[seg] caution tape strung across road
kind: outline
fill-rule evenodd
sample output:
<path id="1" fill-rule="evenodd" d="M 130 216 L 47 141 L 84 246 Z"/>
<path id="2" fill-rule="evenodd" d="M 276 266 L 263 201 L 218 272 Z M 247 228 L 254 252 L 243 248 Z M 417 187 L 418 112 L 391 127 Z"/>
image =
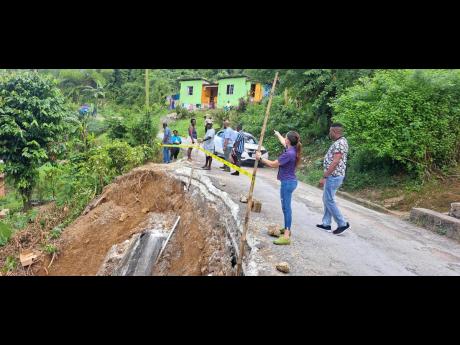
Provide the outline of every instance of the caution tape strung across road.
<path id="1" fill-rule="evenodd" d="M 199 150 L 206 154 L 207 156 L 211 156 L 212 158 L 237 171 L 251 178 L 253 177 L 253 174 L 244 169 L 241 168 L 210 152 L 198 145 L 191 145 L 181 144 L 177 145 L 169 144 L 159 144 L 160 146 L 165 147 L 189 148 L 194 148 Z"/>

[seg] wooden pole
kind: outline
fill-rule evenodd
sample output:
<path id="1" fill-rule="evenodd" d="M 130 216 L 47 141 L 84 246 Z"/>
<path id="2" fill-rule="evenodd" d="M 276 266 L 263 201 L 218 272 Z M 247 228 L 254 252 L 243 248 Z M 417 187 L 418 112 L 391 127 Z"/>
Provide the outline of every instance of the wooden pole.
<path id="1" fill-rule="evenodd" d="M 145 96 L 146 104 L 146 109 L 149 109 L 149 75 L 149 69 L 146 69 L 145 72 L 145 86 L 146 98 Z"/>
<path id="2" fill-rule="evenodd" d="M 255 162 L 249 192 L 247 205 L 244 223 L 243 233 L 240 239 L 239 256 L 237 262 L 237 276 L 241 275 L 242 268 L 242 264 L 247 233 L 248 229 L 249 218 L 252 206 L 252 199 L 258 165 L 258 160 L 255 160 Z M 269 115 L 275 88 L 278 77 L 278 72 L 276 72 L 273 84 L 271 90 L 269 99 L 266 111 L 263 125 L 260 137 L 257 151 L 260 152 L 261 150 Z"/>

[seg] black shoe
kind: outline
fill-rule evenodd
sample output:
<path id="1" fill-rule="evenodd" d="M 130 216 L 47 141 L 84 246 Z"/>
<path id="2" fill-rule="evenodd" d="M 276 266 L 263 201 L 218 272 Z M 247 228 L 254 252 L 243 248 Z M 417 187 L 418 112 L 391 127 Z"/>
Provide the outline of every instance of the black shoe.
<path id="1" fill-rule="evenodd" d="M 238 176 L 240 175 L 238 171 L 234 171 L 236 172 L 231 173 L 231 175 Z"/>
<path id="2" fill-rule="evenodd" d="M 325 230 L 328 232 L 332 232 L 331 230 L 331 226 L 326 226 L 322 224 L 317 224 L 319 225 L 315 225 L 319 228 Z"/>
<path id="3" fill-rule="evenodd" d="M 341 234 L 345 231 L 350 227 L 349 223 L 347 222 L 346 226 L 338 227 L 335 231 L 334 229 L 333 234 L 337 235 Z"/>

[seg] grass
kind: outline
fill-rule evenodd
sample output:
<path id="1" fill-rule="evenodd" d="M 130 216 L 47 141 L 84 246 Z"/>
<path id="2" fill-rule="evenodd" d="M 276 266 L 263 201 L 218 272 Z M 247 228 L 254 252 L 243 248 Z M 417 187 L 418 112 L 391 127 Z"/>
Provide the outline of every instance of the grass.
<path id="1" fill-rule="evenodd" d="M 12 230 L 10 225 L 7 224 L 0 221 L 0 246 L 2 246 L 6 244 L 10 238 L 12 234 Z"/>
<path id="2" fill-rule="evenodd" d="M 20 208 L 21 210 L 23 205 L 22 200 L 19 194 L 14 189 L 10 188 L 8 188 L 8 192 L 6 196 L 0 198 L 0 209 L 8 209 L 10 210 L 10 214 L 20 210 Z"/>
<path id="3" fill-rule="evenodd" d="M 8 256 L 6 259 L 6 260 L 3 267 L 2 266 L 2 271 L 3 273 L 7 273 L 15 270 L 18 265 L 17 259 L 16 258 L 12 256 Z"/>

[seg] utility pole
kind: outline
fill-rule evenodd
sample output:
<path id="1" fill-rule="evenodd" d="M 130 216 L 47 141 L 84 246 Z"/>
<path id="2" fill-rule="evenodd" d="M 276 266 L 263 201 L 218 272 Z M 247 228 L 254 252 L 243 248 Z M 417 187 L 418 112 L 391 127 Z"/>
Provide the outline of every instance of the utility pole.
<path id="1" fill-rule="evenodd" d="M 145 96 L 146 102 L 146 109 L 149 109 L 149 69 L 146 69 L 145 72 L 145 86 L 146 98 Z"/>

